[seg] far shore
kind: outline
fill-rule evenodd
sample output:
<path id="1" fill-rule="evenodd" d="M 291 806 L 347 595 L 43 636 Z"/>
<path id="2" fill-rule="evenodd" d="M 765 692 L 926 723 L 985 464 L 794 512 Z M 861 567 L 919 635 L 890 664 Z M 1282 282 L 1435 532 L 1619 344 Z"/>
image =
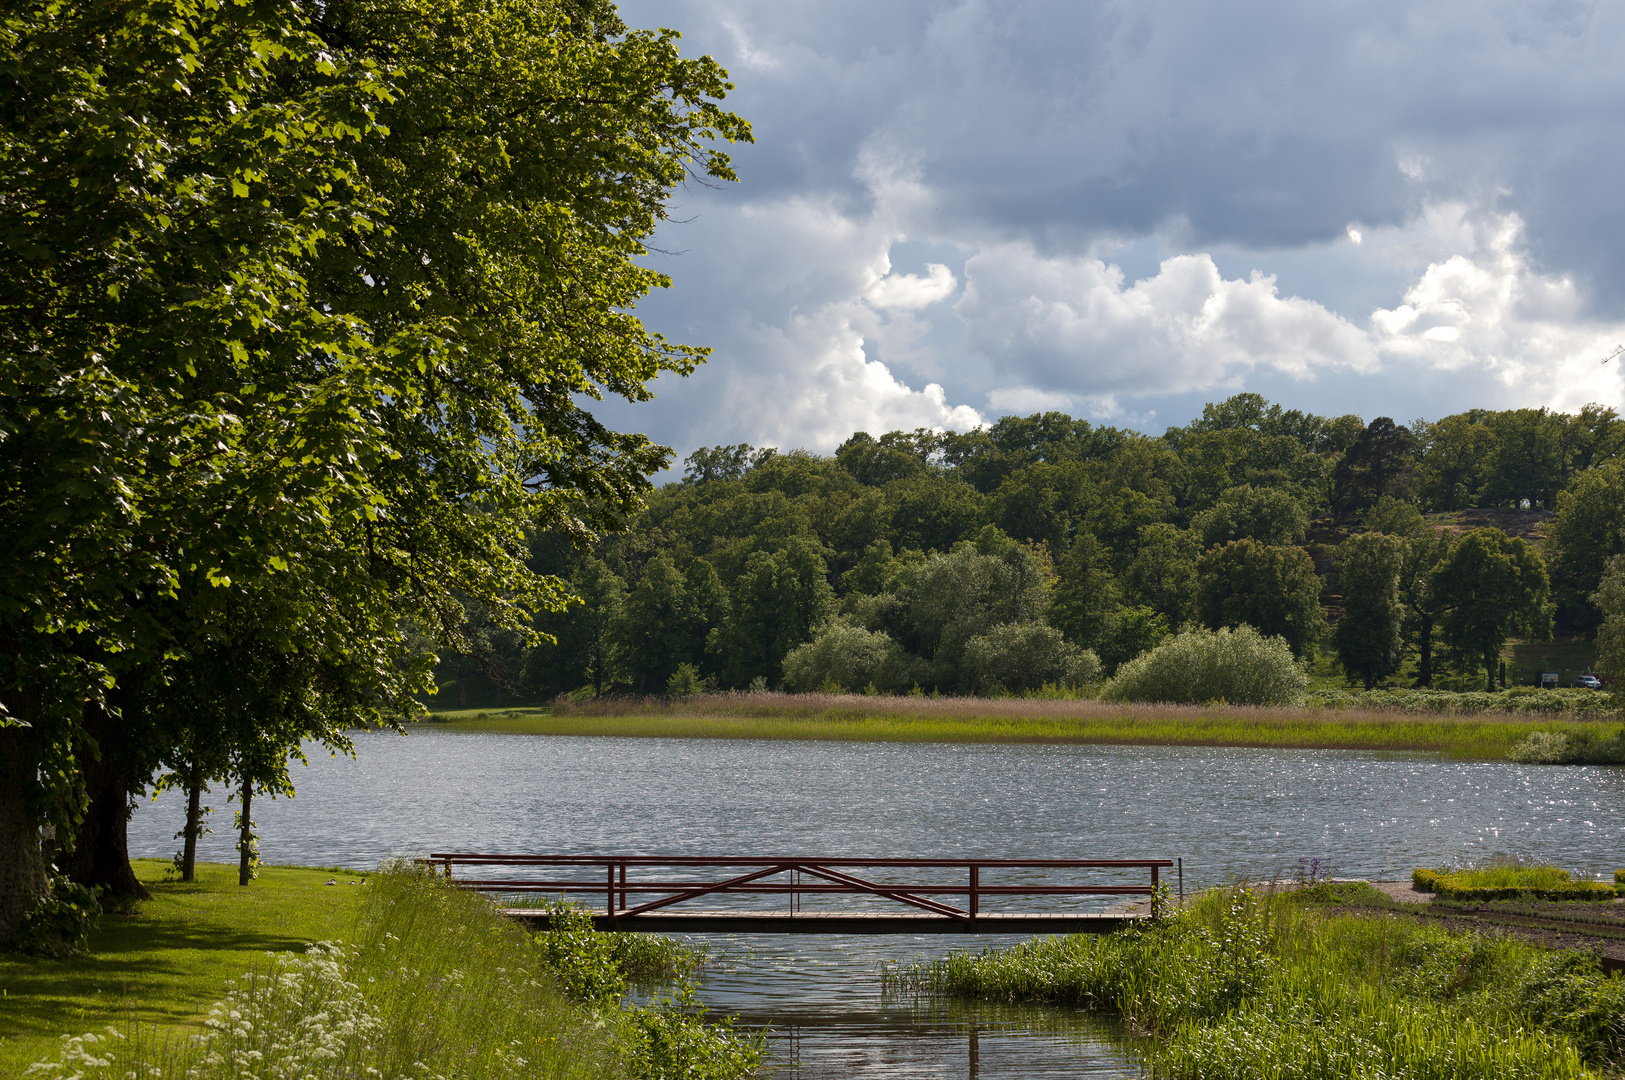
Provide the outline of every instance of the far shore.
<path id="1" fill-rule="evenodd" d="M 910 742 L 1162 745 L 1431 752 L 1457 758 L 1499 760 L 1535 732 L 1573 733 L 1598 726 L 1599 721 L 1488 712 L 1424 714 L 1399 710 L 1130 704 L 1085 700 L 890 697 L 848 694 L 711 694 L 667 704 L 657 698 L 617 698 L 540 707 L 497 708 L 432 714 L 426 722 L 441 730 L 539 735 Z"/>

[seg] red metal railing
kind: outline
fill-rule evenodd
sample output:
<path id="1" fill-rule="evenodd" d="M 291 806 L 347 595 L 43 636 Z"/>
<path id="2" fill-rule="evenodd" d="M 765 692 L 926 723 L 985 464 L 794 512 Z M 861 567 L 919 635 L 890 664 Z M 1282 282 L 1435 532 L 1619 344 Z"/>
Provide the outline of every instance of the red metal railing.
<path id="1" fill-rule="evenodd" d="M 867 895 L 884 898 L 957 920 L 975 920 L 981 912 L 981 898 L 996 896 L 1148 896 L 1155 916 L 1160 870 L 1174 865 L 1170 859 L 1110 860 L 1062 859 L 970 859 L 742 857 L 509 855 L 462 853 L 434 853 L 418 862 L 435 866 L 464 888 L 493 893 L 595 894 L 603 898 L 610 918 L 634 917 L 705 896 L 720 894 L 788 895 L 795 910 L 802 896 Z M 981 874 L 988 870 L 1150 870 L 1148 885 L 1101 884 L 983 883 Z M 466 877 L 454 869 L 468 867 L 603 869 L 600 875 L 593 877 Z M 910 882 L 868 879 L 848 870 L 903 869 L 964 870 L 964 885 L 941 880 Z M 717 880 L 634 878 L 629 870 L 691 870 L 708 868 L 746 871 Z M 930 897 L 965 896 L 962 908 Z M 633 905 L 631 897 L 660 893 L 648 901 Z M 787 874 L 791 880 L 770 880 Z"/>

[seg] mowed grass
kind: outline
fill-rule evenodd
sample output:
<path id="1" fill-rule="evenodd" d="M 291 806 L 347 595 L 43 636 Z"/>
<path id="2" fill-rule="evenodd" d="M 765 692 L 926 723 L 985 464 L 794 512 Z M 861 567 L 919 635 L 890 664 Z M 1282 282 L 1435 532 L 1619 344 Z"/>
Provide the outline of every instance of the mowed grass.
<path id="1" fill-rule="evenodd" d="M 132 914 L 103 916 L 92 943 L 92 956 L 52 961 L 0 954 L 0 1077 L 18 1077 L 33 1062 L 55 1055 L 62 1034 L 80 1034 L 128 1017 L 170 1027 L 199 1026 L 209 1006 L 223 997 L 226 981 L 269 966 L 267 952 L 302 951 L 309 942 L 347 938 L 354 929 L 364 889 L 360 872 L 262 866 L 259 877 L 247 887 L 238 887 L 235 865 L 199 864 L 197 883 L 164 882 L 167 862 L 135 859 L 136 873 L 153 895 Z"/>
<path id="2" fill-rule="evenodd" d="M 841 694 L 773 695 L 703 695 L 667 706 L 656 699 L 611 699 L 534 709 L 436 715 L 434 726 L 444 730 L 552 735 L 917 742 L 1120 744 L 1342 749 L 1374 751 L 1431 751 L 1462 758 L 1499 759 L 1534 731 L 1579 732 L 1586 723 L 1484 713 L 1428 715 L 1379 710 L 1125 704 L 1078 700 L 885 697 Z"/>

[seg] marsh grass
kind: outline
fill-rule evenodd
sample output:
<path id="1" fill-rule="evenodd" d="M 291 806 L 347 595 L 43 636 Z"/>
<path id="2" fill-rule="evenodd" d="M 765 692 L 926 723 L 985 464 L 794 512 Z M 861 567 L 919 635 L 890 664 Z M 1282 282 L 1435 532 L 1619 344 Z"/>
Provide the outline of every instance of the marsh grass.
<path id="1" fill-rule="evenodd" d="M 1178 1078 L 1262 1077 L 1309 1080 L 1351 1076 L 1398 1078 L 1584 1078 L 1618 1062 L 1625 1042 L 1618 1018 L 1625 1007 L 1625 980 L 1607 979 L 1589 954 L 1551 953 L 1511 940 L 1480 937 L 1384 917 L 1327 914 L 1297 896 L 1232 889 L 1210 891 L 1162 923 L 1111 935 L 1036 939 L 1006 950 L 957 954 L 936 962 L 885 972 L 889 992 L 1077 1005 L 1118 1013 L 1129 1027 L 1153 1037 L 1148 1051 L 1157 1075 Z"/>
<path id="2" fill-rule="evenodd" d="M 454 730 L 557 735 L 914 742 L 1186 745 L 1442 752 L 1451 756 L 1498 759 L 1537 731 L 1585 733 L 1591 722 L 1481 712 L 1420 712 L 1397 706 L 1374 709 L 1317 705 L 1284 707 L 1123 703 L 1082 700 L 759 693 L 698 695 L 671 706 L 660 699 L 618 698 L 573 703 L 561 700 L 550 713 L 482 713 L 436 724 Z"/>
<path id="3" fill-rule="evenodd" d="M 1413 886 L 1420 891 L 1434 893 L 1443 898 L 1464 901 L 1510 900 L 1523 896 L 1554 901 L 1580 901 L 1609 902 L 1615 898 L 1614 884 L 1574 876 L 1567 870 L 1548 864 L 1526 861 L 1512 856 L 1494 856 L 1479 863 L 1436 869 L 1418 869 L 1413 872 Z"/>

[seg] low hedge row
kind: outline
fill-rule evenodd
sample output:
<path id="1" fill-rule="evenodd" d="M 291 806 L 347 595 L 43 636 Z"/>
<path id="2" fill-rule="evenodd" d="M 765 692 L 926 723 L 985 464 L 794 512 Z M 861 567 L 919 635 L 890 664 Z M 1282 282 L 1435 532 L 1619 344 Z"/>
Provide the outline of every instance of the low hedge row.
<path id="1" fill-rule="evenodd" d="M 1592 881 L 1567 881 L 1547 880 L 1537 884 L 1502 886 L 1475 885 L 1464 875 L 1418 868 L 1413 873 L 1413 885 L 1419 891 L 1432 893 L 1442 898 L 1463 901 L 1483 901 L 1508 900 L 1529 897 L 1554 901 L 1611 901 L 1617 893 L 1625 894 L 1625 871 L 1616 871 L 1614 884 Z"/>
<path id="2" fill-rule="evenodd" d="M 1367 692 L 1335 690 L 1312 691 L 1305 695 L 1306 703 L 1337 709 L 1347 708 L 1390 709 L 1407 712 L 1444 713 L 1494 712 L 1507 714 L 1567 716 L 1586 719 L 1618 716 L 1619 705 L 1612 694 L 1580 689 L 1543 690 L 1530 687 L 1514 687 L 1500 692 L 1457 692 L 1422 689 L 1375 690 Z"/>

